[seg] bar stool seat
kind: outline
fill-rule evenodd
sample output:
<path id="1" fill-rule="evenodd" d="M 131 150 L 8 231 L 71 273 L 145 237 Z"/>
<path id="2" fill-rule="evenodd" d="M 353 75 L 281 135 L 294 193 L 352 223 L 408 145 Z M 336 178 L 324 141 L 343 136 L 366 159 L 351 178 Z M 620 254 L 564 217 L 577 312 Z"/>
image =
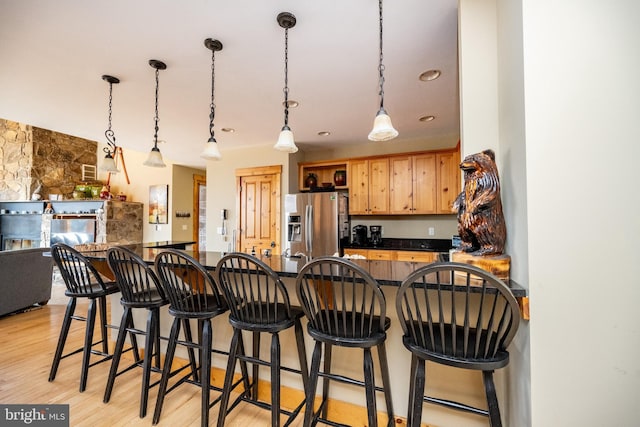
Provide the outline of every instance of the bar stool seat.
<path id="1" fill-rule="evenodd" d="M 308 371 L 301 319 L 304 315 L 302 309 L 291 305 L 287 290 L 276 272 L 256 257 L 243 253 L 235 252 L 222 257 L 216 267 L 216 278 L 226 297 L 227 301 L 231 301 L 229 319 L 234 331 L 229 353 L 229 357 L 218 420 L 218 427 L 223 427 L 228 413 L 242 401 L 253 404 L 271 411 L 271 426 L 276 427 L 280 425 L 280 413 L 288 416 L 285 426 L 294 420 L 304 405 L 305 399 L 291 411 L 280 407 L 280 386 L 282 370 L 301 374 L 302 384 L 305 391 L 308 381 Z M 280 333 L 294 327 L 298 359 L 300 366 L 300 370 L 282 366 L 281 359 Z M 270 370 L 271 402 L 263 402 L 258 399 L 259 366 L 268 366 Z M 227 410 L 231 391 L 241 382 L 233 383 L 235 367 L 239 360 L 242 374 L 241 380 L 244 384 L 245 389 L 231 405 L 231 409 Z M 260 357 L 260 336 L 264 333 L 271 334 L 270 358 L 266 360 Z M 245 356 L 242 331 L 250 331 L 253 336 L 253 356 Z M 253 368 L 250 384 L 245 363 L 251 363 Z"/>
<path id="2" fill-rule="evenodd" d="M 222 388 L 210 384 L 211 374 L 211 352 L 228 355 L 228 353 L 212 348 L 213 338 L 212 319 L 227 312 L 228 308 L 226 302 L 210 274 L 197 260 L 181 251 L 173 249 L 164 249 L 156 255 L 155 266 L 160 282 L 161 288 L 167 296 L 170 303 L 168 312 L 174 318 L 171 329 L 153 419 L 153 425 L 158 424 L 166 394 L 184 382 L 198 385 L 201 389 L 201 426 L 206 427 L 209 422 L 209 409 L 221 400 L 220 396 L 210 402 L 210 390 L 222 391 Z M 169 388 L 169 380 L 175 375 L 171 370 L 176 348 L 178 344 L 186 347 L 190 357 L 191 372 L 183 376 Z M 198 342 L 194 341 L 189 330 L 185 330 L 186 335 L 185 340 L 178 340 L 181 325 L 187 326 L 190 319 L 198 321 Z M 199 365 L 196 365 L 193 353 L 196 348 L 199 353 Z"/>
<path id="3" fill-rule="evenodd" d="M 395 424 L 385 343 L 387 331 L 391 324 L 390 319 L 386 315 L 386 301 L 377 281 L 363 268 L 348 260 L 335 257 L 320 257 L 309 262 L 299 271 L 296 281 L 296 289 L 298 297 L 308 321 L 307 332 L 315 341 L 306 393 L 306 403 L 304 425 L 306 427 L 322 422 L 332 425 L 343 425 L 327 418 L 327 401 L 329 393 L 329 384 L 333 381 L 364 387 L 365 391 L 368 420 L 368 426 L 378 426 L 377 415 L 376 392 L 383 392 L 388 416 L 387 425 L 391 427 Z M 343 375 L 337 375 L 331 372 L 332 353 L 333 346 L 363 349 L 363 381 Z M 373 359 L 371 350 L 374 346 L 377 350 L 382 380 L 382 387 L 375 386 Z M 322 401 L 318 410 L 314 412 L 314 403 L 318 377 L 323 377 Z M 324 367 L 320 368 L 322 350 L 324 349 Z"/>
<path id="4" fill-rule="evenodd" d="M 150 384 L 151 372 L 161 372 L 160 347 L 160 308 L 169 303 L 162 290 L 155 272 L 137 255 L 132 251 L 124 247 L 112 247 L 107 250 L 107 262 L 114 275 L 122 296 L 120 302 L 123 308 L 123 312 L 103 400 L 106 404 L 110 400 L 116 378 L 136 367 L 142 367 L 143 373 L 141 387 L 139 417 L 146 417 L 149 389 L 159 383 Z M 121 356 L 125 351 L 124 346 L 127 333 L 131 336 L 131 346 L 128 350 L 134 350 L 134 362 L 118 372 Z M 133 320 L 133 309 L 146 309 L 148 312 L 145 330 L 136 329 Z M 145 336 L 144 359 L 140 358 L 135 336 L 140 335 Z"/>
<path id="5" fill-rule="evenodd" d="M 470 265 L 457 263 L 434 263 L 418 269 L 405 278 L 398 290 L 396 300 L 396 308 L 403 332 L 403 344 L 411 354 L 411 375 L 409 385 L 409 401 L 407 425 L 411 427 L 420 427 L 424 402 L 488 417 L 491 427 L 501 427 L 502 423 L 493 376 L 494 370 L 507 366 L 509 359 L 507 348 L 518 329 L 520 316 L 518 303 L 507 285 L 491 273 Z M 482 372 L 488 409 L 478 408 L 462 402 L 425 395 L 425 365 L 426 361 L 457 368 L 474 370 Z"/>
<path id="6" fill-rule="evenodd" d="M 108 348 L 106 296 L 120 292 L 115 282 L 105 281 L 88 259 L 70 246 L 63 243 L 54 243 L 51 248 L 52 256 L 59 269 L 66 287 L 65 295 L 70 297 L 65 313 L 49 376 L 49 382 L 54 381 L 61 360 L 82 352 L 82 359 L 79 391 L 83 392 L 86 388 L 89 368 L 112 358 Z M 64 353 L 64 349 L 71 324 L 73 320 L 85 322 L 85 337 L 83 347 Z M 89 300 L 89 305 L 86 317 L 74 314 L 78 298 L 85 298 Z M 99 326 L 101 337 L 100 341 L 94 342 L 94 331 L 96 319 L 96 304 L 99 312 L 100 320 Z M 98 356 L 92 363 L 91 359 L 92 355 Z M 101 350 L 95 349 L 94 346 L 101 346 Z"/>

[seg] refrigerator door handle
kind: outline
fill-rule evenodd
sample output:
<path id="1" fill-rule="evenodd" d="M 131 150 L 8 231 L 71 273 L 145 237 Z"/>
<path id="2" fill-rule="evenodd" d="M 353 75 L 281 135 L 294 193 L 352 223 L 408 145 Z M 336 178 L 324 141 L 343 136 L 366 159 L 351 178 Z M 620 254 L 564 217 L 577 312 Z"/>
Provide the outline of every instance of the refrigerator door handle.
<path id="1" fill-rule="evenodd" d="M 313 220 L 313 205 L 306 205 L 305 214 L 306 230 L 305 237 L 305 241 L 307 256 L 310 256 L 313 245 L 313 227 L 314 229 Z"/>

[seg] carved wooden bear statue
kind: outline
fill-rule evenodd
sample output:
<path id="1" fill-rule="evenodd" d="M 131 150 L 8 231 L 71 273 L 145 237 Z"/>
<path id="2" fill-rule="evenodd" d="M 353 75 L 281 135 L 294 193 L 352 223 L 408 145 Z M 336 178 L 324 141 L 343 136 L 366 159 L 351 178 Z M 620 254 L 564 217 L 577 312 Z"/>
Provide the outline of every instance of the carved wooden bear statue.
<path id="1" fill-rule="evenodd" d="M 503 254 L 506 237 L 506 227 L 503 214 L 500 192 L 499 176 L 495 162 L 495 154 L 491 149 L 467 156 L 460 165 L 464 173 L 464 187 L 454 203 L 454 209 L 458 214 L 458 230 L 461 240 L 460 250 L 478 255 L 499 255 Z"/>

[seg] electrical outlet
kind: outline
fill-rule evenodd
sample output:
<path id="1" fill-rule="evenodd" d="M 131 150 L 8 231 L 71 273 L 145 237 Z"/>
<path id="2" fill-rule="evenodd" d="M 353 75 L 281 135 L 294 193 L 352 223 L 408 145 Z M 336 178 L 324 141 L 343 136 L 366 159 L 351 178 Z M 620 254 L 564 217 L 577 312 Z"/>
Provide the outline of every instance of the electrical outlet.
<path id="1" fill-rule="evenodd" d="M 188 225 L 184 224 L 182 226 L 182 230 L 185 231 L 188 229 Z"/>
<path id="2" fill-rule="evenodd" d="M 435 228 L 433 227 L 429 227 L 428 230 L 428 235 L 430 236 L 434 236 L 435 234 Z"/>
<path id="3" fill-rule="evenodd" d="M 217 227 L 217 234 L 222 235 L 224 235 L 224 228 L 222 227 Z"/>

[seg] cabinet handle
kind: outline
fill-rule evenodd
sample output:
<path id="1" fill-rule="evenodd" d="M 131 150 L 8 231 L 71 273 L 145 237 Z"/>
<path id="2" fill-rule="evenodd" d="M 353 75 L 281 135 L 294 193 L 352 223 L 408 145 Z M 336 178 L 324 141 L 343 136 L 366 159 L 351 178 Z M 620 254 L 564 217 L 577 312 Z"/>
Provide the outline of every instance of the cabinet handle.
<path id="1" fill-rule="evenodd" d="M 444 187 L 446 188 L 442 188 L 444 189 L 441 191 L 446 192 L 448 191 L 448 187 Z"/>

